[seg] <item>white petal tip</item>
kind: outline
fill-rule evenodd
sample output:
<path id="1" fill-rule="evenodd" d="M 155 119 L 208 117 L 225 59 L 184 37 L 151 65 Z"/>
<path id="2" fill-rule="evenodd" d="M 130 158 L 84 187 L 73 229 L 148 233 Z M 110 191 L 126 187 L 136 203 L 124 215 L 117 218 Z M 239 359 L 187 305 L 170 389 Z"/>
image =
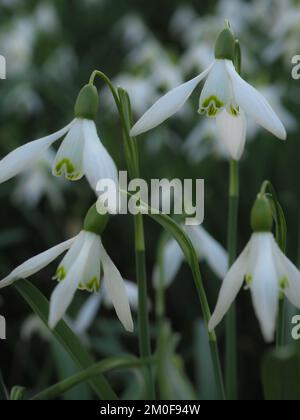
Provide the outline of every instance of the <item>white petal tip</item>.
<path id="1" fill-rule="evenodd" d="M 279 139 L 285 141 L 287 138 L 287 134 L 285 130 L 284 130 L 280 132 L 278 136 Z"/>
<path id="2" fill-rule="evenodd" d="M 130 333 L 133 333 L 134 331 L 134 326 L 132 320 L 131 322 L 125 323 L 123 324 L 126 331 Z"/>
<path id="3" fill-rule="evenodd" d="M 132 137 L 139 136 L 137 135 L 142 134 L 142 131 L 137 128 L 139 127 L 133 126 L 131 130 L 130 131 L 130 136 Z"/>
<path id="4" fill-rule="evenodd" d="M 52 311 L 50 311 L 48 323 L 49 328 L 52 330 L 54 330 L 55 329 L 57 325 L 60 320 L 55 315 L 50 312 Z"/>
<path id="5" fill-rule="evenodd" d="M 208 330 L 209 332 L 213 332 L 213 330 L 214 330 L 216 326 L 214 322 L 212 321 L 214 321 L 213 318 L 211 318 L 208 324 Z"/>

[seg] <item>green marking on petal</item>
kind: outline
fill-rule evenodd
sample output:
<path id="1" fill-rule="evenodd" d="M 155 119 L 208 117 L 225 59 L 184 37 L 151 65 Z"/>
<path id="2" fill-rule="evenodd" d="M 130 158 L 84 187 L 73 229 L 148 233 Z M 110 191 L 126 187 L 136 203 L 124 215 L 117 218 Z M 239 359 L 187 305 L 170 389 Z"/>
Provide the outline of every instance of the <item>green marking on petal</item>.
<path id="1" fill-rule="evenodd" d="M 233 116 L 238 116 L 239 114 L 239 106 L 236 106 L 236 107 L 231 104 L 230 107 L 230 114 Z"/>
<path id="2" fill-rule="evenodd" d="M 285 277 L 281 278 L 279 284 L 281 289 L 283 290 L 288 286 L 289 282 L 288 283 L 288 279 L 285 275 Z"/>
<path id="3" fill-rule="evenodd" d="M 54 279 L 60 282 L 60 281 L 64 280 L 64 279 L 66 276 L 66 272 L 64 267 L 63 266 L 59 266 L 56 271 L 56 273 L 54 277 L 52 278 Z"/>
<path id="4" fill-rule="evenodd" d="M 96 277 L 94 277 L 85 283 L 80 283 L 78 287 L 79 290 L 85 290 L 91 292 L 98 292 L 100 288 L 100 280 Z"/>
<path id="5" fill-rule="evenodd" d="M 220 110 L 224 107 L 224 103 L 214 95 L 211 95 L 211 96 L 205 99 L 202 103 L 198 112 L 201 114 L 205 114 L 209 117 L 215 117 Z"/>
<path id="6" fill-rule="evenodd" d="M 55 166 L 55 175 L 58 176 L 62 176 L 64 173 L 68 180 L 74 181 L 79 179 L 82 175 L 79 171 L 75 172 L 75 167 L 73 163 L 67 158 L 62 158 Z"/>
<path id="7" fill-rule="evenodd" d="M 246 275 L 245 278 L 246 288 L 249 288 L 253 280 L 253 277 L 250 275 Z"/>

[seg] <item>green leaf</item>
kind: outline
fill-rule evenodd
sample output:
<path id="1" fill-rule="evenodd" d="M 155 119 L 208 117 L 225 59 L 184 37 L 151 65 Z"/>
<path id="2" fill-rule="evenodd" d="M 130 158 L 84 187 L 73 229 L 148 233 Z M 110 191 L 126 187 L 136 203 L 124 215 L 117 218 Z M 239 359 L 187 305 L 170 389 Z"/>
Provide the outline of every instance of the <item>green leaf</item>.
<path id="1" fill-rule="evenodd" d="M 172 333 L 170 326 L 168 322 L 164 322 L 160 328 L 158 347 L 158 367 L 157 371 L 160 394 L 160 398 L 163 400 L 196 400 L 196 394 L 191 383 L 186 374 L 184 368 L 183 361 L 175 352 L 178 340 L 178 336 L 173 334 Z"/>
<path id="2" fill-rule="evenodd" d="M 194 331 L 194 352 L 195 374 L 198 392 L 201 400 L 218 400 L 218 392 L 214 378 L 214 372 L 213 361 L 211 355 L 209 342 L 207 336 L 206 327 L 203 320 L 197 320 L 195 324 Z"/>
<path id="3" fill-rule="evenodd" d="M 62 346 L 53 338 L 52 343 L 52 350 L 56 368 L 58 380 L 62 380 L 78 372 L 78 368 L 72 359 Z M 70 401 L 87 400 L 91 400 L 91 390 L 89 386 L 85 383 L 83 383 L 69 391 L 65 393 L 62 397 L 66 400 Z"/>
<path id="4" fill-rule="evenodd" d="M 11 391 L 10 396 L 10 400 L 23 400 L 25 395 L 26 389 L 25 387 L 19 386 L 14 386 Z"/>
<path id="5" fill-rule="evenodd" d="M 102 361 L 93 365 L 88 368 L 77 373 L 52 386 L 41 392 L 32 398 L 32 400 L 36 400 L 53 399 L 64 393 L 72 388 L 85 381 L 90 380 L 94 377 L 98 377 L 103 373 L 109 371 L 113 369 L 130 369 L 140 367 L 151 362 L 152 363 L 153 359 L 143 360 L 145 359 L 138 359 L 132 356 L 122 356 L 124 357 L 109 358 Z"/>
<path id="6" fill-rule="evenodd" d="M 9 398 L 8 392 L 6 387 L 4 381 L 1 369 L 0 370 L 0 400 L 8 400 Z"/>
<path id="7" fill-rule="evenodd" d="M 85 369 L 93 365 L 94 360 L 90 354 L 86 350 L 78 338 L 62 319 L 53 331 L 50 330 L 53 335 L 69 354 L 80 369 Z M 20 280 L 13 285 L 16 289 L 33 310 L 41 319 L 48 328 L 49 302 L 41 292 L 31 283 L 26 280 Z M 117 399 L 117 396 L 104 377 L 98 374 L 98 377 L 90 380 L 89 382 L 94 391 L 96 392 L 97 396 L 103 399 L 113 400 Z"/>
<path id="8" fill-rule="evenodd" d="M 300 357 L 296 350 L 292 347 L 287 347 L 277 350 L 273 350 L 266 354 L 263 361 L 262 374 L 262 379 L 265 398 L 267 400 L 300 400 Z"/>

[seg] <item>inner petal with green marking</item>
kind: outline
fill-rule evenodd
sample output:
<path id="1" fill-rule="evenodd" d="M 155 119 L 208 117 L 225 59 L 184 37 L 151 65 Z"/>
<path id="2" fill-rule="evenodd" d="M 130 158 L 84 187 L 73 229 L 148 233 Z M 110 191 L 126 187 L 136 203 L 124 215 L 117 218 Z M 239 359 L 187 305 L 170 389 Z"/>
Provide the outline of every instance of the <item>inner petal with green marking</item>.
<path id="1" fill-rule="evenodd" d="M 80 179 L 84 175 L 83 166 L 84 135 L 83 132 L 83 120 L 75 120 L 69 132 L 63 141 L 57 152 L 53 167 L 53 174 L 56 176 L 65 176 L 69 180 L 74 181 Z"/>
<path id="2" fill-rule="evenodd" d="M 211 96 L 205 99 L 200 105 L 199 111 L 197 111 L 201 114 L 206 114 L 206 116 L 211 117 L 215 117 L 220 110 L 224 107 L 224 102 L 214 95 L 211 95 Z"/>

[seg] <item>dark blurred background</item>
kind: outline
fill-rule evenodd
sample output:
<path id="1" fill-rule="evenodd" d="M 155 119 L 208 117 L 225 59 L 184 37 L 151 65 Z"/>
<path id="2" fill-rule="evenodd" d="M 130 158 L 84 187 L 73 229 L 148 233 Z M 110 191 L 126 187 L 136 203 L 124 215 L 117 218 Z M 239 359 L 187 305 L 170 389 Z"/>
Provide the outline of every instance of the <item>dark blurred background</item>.
<path id="1" fill-rule="evenodd" d="M 238 234 L 239 251 L 244 246 L 250 235 L 249 216 L 251 205 L 263 179 L 270 179 L 276 188 L 287 218 L 288 228 L 288 255 L 295 262 L 300 262 L 299 241 L 299 93 L 300 83 L 291 77 L 291 57 L 299 52 L 299 2 L 287 0 L 257 0 L 250 2 L 239 0 L 199 1 L 166 0 L 159 2 L 140 0 L 100 0 L 36 1 L 0 0 L 0 53 L 7 59 L 7 79 L 0 82 L 0 156 L 4 156 L 19 145 L 57 130 L 72 120 L 74 100 L 94 69 L 101 69 L 117 84 L 121 84 L 130 94 L 135 117 L 139 117 L 162 93 L 199 73 L 208 65 L 213 56 L 214 42 L 227 17 L 240 41 L 243 55 L 242 75 L 266 95 L 282 119 L 288 131 L 288 142 L 281 142 L 249 120 L 248 145 L 241 161 L 241 194 Z M 50 176 L 51 151 L 44 161 L 28 171 L 25 180 L 18 177 L 0 186 L 1 205 L 0 210 L 0 271 L 2 278 L 19 263 L 78 232 L 85 213 L 96 198 L 84 179 L 73 184 Z M 228 159 L 215 137 L 213 123 L 196 114 L 199 88 L 183 110 L 160 127 L 139 138 L 143 178 L 205 178 L 205 227 L 221 244 L 226 245 Z M 13 288 L 0 290 L 0 313 L 7 317 L 7 341 L 1 341 L 1 369 L 8 389 L 17 384 L 39 389 L 66 375 L 67 356 L 54 344 Z M 201 314 L 192 278 L 187 266 L 183 264 L 176 279 L 166 292 L 167 315 L 174 331 L 179 334 L 178 353 L 184 366 L 184 381 L 195 386 L 201 396 L 214 397 L 197 376 L 197 329 Z M 246 399 L 258 399 L 262 397 L 260 381 L 260 364 L 265 348 L 248 293 L 241 292 L 238 302 L 238 340 L 240 396 Z M 89 330 L 89 344 L 98 358 L 129 352 L 137 353 L 137 337 L 124 334 L 112 311 L 102 308 Z M 124 277 L 135 282 L 135 274 L 132 220 L 129 216 L 111 218 L 103 239 L 107 249 Z M 100 106 L 97 121 L 99 135 L 120 169 L 125 169 L 121 130 L 118 116 L 108 91 L 99 80 Z M 150 299 L 154 307 L 152 276 L 161 229 L 150 220 L 145 220 Z M 54 263 L 31 279 L 49 297 L 54 284 L 51 280 L 58 263 Z M 211 306 L 215 304 L 220 282 L 204 262 L 201 267 Z M 129 397 L 131 388 L 127 375 L 112 375 L 112 382 Z M 87 295 L 79 291 L 70 312 L 74 319 Z M 88 389 L 82 387 L 69 396 L 76 398 L 91 398 Z M 153 310 L 151 314 L 153 338 L 156 334 Z M 224 346 L 222 326 L 219 331 L 222 354 Z"/>

